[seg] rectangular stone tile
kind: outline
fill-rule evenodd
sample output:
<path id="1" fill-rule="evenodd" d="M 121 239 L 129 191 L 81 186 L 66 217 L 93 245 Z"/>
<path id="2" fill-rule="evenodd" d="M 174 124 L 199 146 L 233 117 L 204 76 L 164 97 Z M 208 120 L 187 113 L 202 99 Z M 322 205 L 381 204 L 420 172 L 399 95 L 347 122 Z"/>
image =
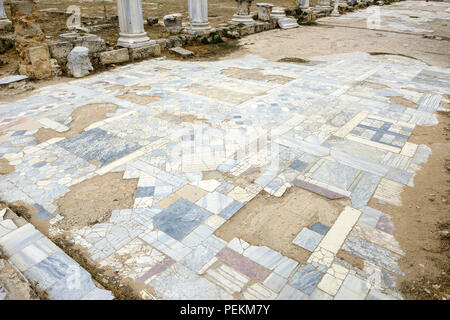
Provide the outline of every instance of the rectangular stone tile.
<path id="1" fill-rule="evenodd" d="M 271 271 L 249 259 L 243 256 L 231 249 L 226 247 L 217 254 L 217 257 L 238 271 L 256 281 L 263 281 L 267 278 Z"/>
<path id="2" fill-rule="evenodd" d="M 296 179 L 292 182 L 295 186 L 307 190 L 325 197 L 332 200 L 346 198 L 347 196 L 340 194 L 313 184 L 307 182 L 302 180 Z"/>
<path id="3" fill-rule="evenodd" d="M 395 181 L 399 183 L 407 185 L 410 180 L 411 176 L 411 173 L 405 170 L 403 170 L 395 168 L 391 168 L 388 172 L 385 177 L 390 180 Z"/>
<path id="4" fill-rule="evenodd" d="M 259 283 L 258 283 L 250 285 L 246 288 L 242 295 L 244 299 L 249 300 L 272 300 L 276 298 L 277 294 L 266 287 Z"/>
<path id="5" fill-rule="evenodd" d="M 205 277 L 213 283 L 225 289 L 228 293 L 232 295 L 232 294 L 240 292 L 249 281 L 249 279 L 239 272 L 223 263 L 220 264 L 220 265 L 213 269 L 206 270 Z"/>
<path id="6" fill-rule="evenodd" d="M 21 227 L 7 234 L 0 238 L 0 244 L 7 255 L 11 256 L 24 248 L 29 245 L 43 237 L 42 233 L 35 229 L 34 226 L 28 223 Z"/>
<path id="7" fill-rule="evenodd" d="M 367 206 L 362 209 L 363 212 L 360 218 L 359 222 L 367 225 L 375 228 L 379 220 L 379 218 L 384 214 L 380 211 Z"/>
<path id="8" fill-rule="evenodd" d="M 292 259 L 286 257 L 282 257 L 284 258 L 282 259 L 274 270 L 274 272 L 282 276 L 282 277 L 289 278 L 291 274 L 298 265 L 298 262 Z"/>
<path id="9" fill-rule="evenodd" d="M 304 300 L 308 298 L 308 295 L 293 287 L 289 285 L 286 285 L 282 290 L 277 299 L 278 300 Z"/>
<path id="10" fill-rule="evenodd" d="M 347 135 L 362 121 L 367 117 L 368 113 L 366 112 L 360 112 L 346 124 L 342 127 L 335 133 L 334 134 L 335 136 L 343 138 Z"/>
<path id="11" fill-rule="evenodd" d="M 353 182 L 357 176 L 360 170 L 332 161 L 327 161 L 315 171 L 312 177 L 314 179 L 337 187 L 341 189 L 347 190 Z"/>
<path id="12" fill-rule="evenodd" d="M 396 206 L 402 206 L 401 195 L 404 186 L 400 183 L 383 178 L 379 184 L 375 192 L 374 197 L 389 204 Z"/>
<path id="13" fill-rule="evenodd" d="M 398 274 L 403 275 L 403 273 L 400 269 L 397 262 L 401 256 L 388 250 L 380 247 L 363 239 L 353 236 L 349 236 L 344 244 L 343 249 L 356 256 L 369 261 L 378 266 L 383 268 L 387 270 Z"/>
<path id="14" fill-rule="evenodd" d="M 80 300 L 97 300 L 95 301 L 104 300 L 112 300 L 114 299 L 114 295 L 109 291 L 100 289 L 96 287 L 93 289 Z"/>
<path id="15" fill-rule="evenodd" d="M 337 294 L 336 295 L 335 300 L 364 300 L 369 292 L 370 287 L 369 283 L 351 274 L 349 274 L 344 281 Z"/>
<path id="16" fill-rule="evenodd" d="M 176 261 L 171 258 L 166 256 L 163 260 L 154 266 L 148 271 L 136 280 L 138 281 L 136 282 L 145 282 L 149 279 L 153 277 L 153 276 L 163 272 L 164 271 L 176 262 Z"/>
<path id="17" fill-rule="evenodd" d="M 402 255 L 404 254 L 401 249 L 399 244 L 392 234 L 390 234 L 378 229 L 361 223 L 361 224 L 357 223 L 351 233 L 352 236 L 358 237 L 364 239 L 377 245 L 385 248 L 389 250 L 398 254 Z"/>
<path id="18" fill-rule="evenodd" d="M 17 229 L 17 227 L 12 220 L 2 220 L 4 221 L 0 221 L 0 238 Z"/>
<path id="19" fill-rule="evenodd" d="M 39 290 L 43 291 L 49 288 L 56 283 L 67 278 L 74 270 L 79 270 L 80 266 L 73 260 L 71 258 L 61 251 L 56 252 L 56 253 L 25 271 L 24 274 L 31 283 L 36 284 Z"/>
<path id="20" fill-rule="evenodd" d="M 395 228 L 391 219 L 387 214 L 383 214 L 379 219 L 377 223 L 376 228 L 387 233 L 392 235 Z"/>
<path id="21" fill-rule="evenodd" d="M 219 214 L 233 202 L 233 199 L 227 196 L 217 192 L 212 192 L 214 193 L 208 193 L 197 202 L 196 204 L 201 207 L 213 213 L 218 214 Z"/>
<path id="22" fill-rule="evenodd" d="M 366 145 L 377 148 L 382 150 L 389 151 L 394 153 L 398 153 L 402 150 L 400 148 L 369 140 L 353 135 L 350 134 L 345 137 L 348 139 Z"/>
<path id="23" fill-rule="evenodd" d="M 234 201 L 218 214 L 223 218 L 227 220 L 228 220 L 244 206 L 243 203 L 236 201 Z"/>
<path id="24" fill-rule="evenodd" d="M 316 290 L 315 288 L 311 294 L 310 293 L 309 299 L 312 300 L 333 300 L 333 296 L 330 295 L 326 293 L 321 290 L 316 288 Z"/>
<path id="25" fill-rule="evenodd" d="M 418 146 L 418 145 L 413 143 L 407 142 L 406 142 L 401 151 L 401 155 L 402 155 L 413 158 L 417 150 Z"/>
<path id="26" fill-rule="evenodd" d="M 320 243 L 319 247 L 323 248 L 337 255 L 337 253 L 344 242 L 347 236 L 360 217 L 361 213 L 360 211 L 350 207 L 346 207 L 341 213 L 336 221 L 329 231 L 324 237 Z"/>
<path id="27" fill-rule="evenodd" d="M 133 152 L 141 148 L 141 146 L 110 134 L 103 130 L 99 129 L 93 129 L 70 138 L 60 141 L 57 145 L 89 162 L 93 160 L 97 160 L 103 164 L 108 164 Z"/>
<path id="28" fill-rule="evenodd" d="M 371 198 L 381 179 L 381 176 L 375 175 L 367 172 L 363 172 L 357 179 L 350 189 L 351 194 L 350 198 L 352 202 L 352 206 L 357 209 L 361 209 L 368 203 Z"/>
<path id="29" fill-rule="evenodd" d="M 326 267 L 319 265 L 307 264 L 299 269 L 292 277 L 289 281 L 290 285 L 307 294 L 311 294 L 312 292 L 324 275 L 326 271 Z"/>
<path id="30" fill-rule="evenodd" d="M 356 169 L 371 173 L 375 175 L 384 176 L 387 172 L 389 168 L 385 165 L 377 163 L 375 159 L 358 157 L 352 154 L 332 149 L 331 154 L 332 158 L 341 163 Z"/>
<path id="31" fill-rule="evenodd" d="M 286 285 L 287 281 L 287 279 L 278 275 L 279 274 L 273 273 L 262 283 L 268 288 L 274 292 L 279 293 L 280 293 L 281 289 Z"/>
<path id="32" fill-rule="evenodd" d="M 70 270 L 65 278 L 60 280 L 53 285 L 49 288 L 47 290 L 50 300 L 77 300 L 81 299 L 94 289 L 95 287 L 90 274 L 85 270 L 79 266 Z"/>
<path id="33" fill-rule="evenodd" d="M 215 256 L 215 253 L 211 250 L 203 246 L 198 246 L 198 247 L 194 249 L 191 253 L 184 257 L 180 262 L 181 263 L 189 268 L 194 271 L 197 272 L 210 260 Z"/>
<path id="34" fill-rule="evenodd" d="M 382 292 L 377 289 L 373 288 L 372 288 L 369 293 L 366 299 L 369 300 L 398 300 L 400 299 L 396 297 Z"/>
<path id="35" fill-rule="evenodd" d="M 283 261 L 284 257 L 278 252 L 266 246 L 251 246 L 245 250 L 243 255 L 248 258 L 265 267 L 270 270 L 273 270 L 279 263 Z"/>
<path id="36" fill-rule="evenodd" d="M 221 287 L 217 285 L 205 278 L 198 275 L 183 265 L 177 263 L 171 266 L 157 277 L 155 277 L 147 284 L 154 289 L 156 294 L 160 299 L 169 300 L 231 300 L 232 296 Z"/>

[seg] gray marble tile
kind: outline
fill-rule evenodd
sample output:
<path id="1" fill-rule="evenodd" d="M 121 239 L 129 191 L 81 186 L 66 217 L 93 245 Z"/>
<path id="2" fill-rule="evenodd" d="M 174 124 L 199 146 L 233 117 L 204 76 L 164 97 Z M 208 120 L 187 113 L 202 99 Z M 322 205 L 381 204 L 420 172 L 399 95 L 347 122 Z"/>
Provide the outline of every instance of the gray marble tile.
<path id="1" fill-rule="evenodd" d="M 184 199 L 179 199 L 166 209 L 154 216 L 154 226 L 163 231 L 175 239 L 180 241 L 189 233 L 211 215 L 209 212 L 192 203 L 191 203 Z"/>
<path id="2" fill-rule="evenodd" d="M 294 244 L 299 246 L 311 252 L 314 251 L 324 236 L 321 234 L 307 228 L 303 228 L 302 230 L 296 237 L 293 241 Z"/>
<path id="3" fill-rule="evenodd" d="M 314 289 L 322 278 L 326 271 L 326 267 L 322 266 L 315 266 L 311 264 L 307 264 L 299 269 L 292 277 L 289 283 L 294 287 L 298 289 L 307 294 L 311 294 Z"/>
<path id="4" fill-rule="evenodd" d="M 180 261 L 180 263 L 186 266 L 192 270 L 196 272 L 197 272 L 211 259 L 215 256 L 215 253 L 211 250 L 203 246 L 199 246 L 196 248 L 189 254 Z"/>

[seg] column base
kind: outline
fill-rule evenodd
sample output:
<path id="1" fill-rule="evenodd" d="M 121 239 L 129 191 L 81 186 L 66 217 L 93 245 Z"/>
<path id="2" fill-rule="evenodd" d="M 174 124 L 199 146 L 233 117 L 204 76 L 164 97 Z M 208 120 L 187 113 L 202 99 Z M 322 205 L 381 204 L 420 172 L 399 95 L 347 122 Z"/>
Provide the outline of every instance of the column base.
<path id="1" fill-rule="evenodd" d="M 0 22 L 0 30 L 11 30 L 13 29 L 12 22 L 8 19 L 1 19 Z"/>
<path id="2" fill-rule="evenodd" d="M 147 33 L 143 32 L 145 33 L 134 34 L 130 34 L 120 33 L 120 36 L 117 43 L 117 46 L 129 48 L 136 48 L 151 44 L 155 42 L 156 41 L 151 41 L 149 37 L 148 38 Z"/>
<path id="3" fill-rule="evenodd" d="M 208 34 L 211 30 L 211 27 L 209 22 L 205 22 L 207 23 L 190 23 L 189 27 L 187 28 L 186 29 L 186 30 L 189 34 L 198 35 Z"/>
<path id="4" fill-rule="evenodd" d="M 229 24 L 236 25 L 242 24 L 247 25 L 253 25 L 257 23 L 253 20 L 253 19 L 252 15 L 241 15 L 235 14 L 233 17 L 233 19 L 229 21 Z"/>
<path id="5" fill-rule="evenodd" d="M 332 10 L 334 11 L 330 14 L 330 16 L 335 17 L 337 17 L 341 15 L 339 12 L 340 11 L 335 10 L 337 11 Z"/>

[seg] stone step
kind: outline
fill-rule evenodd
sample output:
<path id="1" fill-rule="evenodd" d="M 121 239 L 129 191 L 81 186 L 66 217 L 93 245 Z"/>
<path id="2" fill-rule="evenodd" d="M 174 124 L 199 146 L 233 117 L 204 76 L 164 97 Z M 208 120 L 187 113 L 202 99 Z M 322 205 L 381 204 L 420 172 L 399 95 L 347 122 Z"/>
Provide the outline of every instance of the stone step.
<path id="1" fill-rule="evenodd" d="M 195 55 L 193 52 L 180 47 L 176 47 L 171 49 L 170 50 L 170 51 L 179 55 L 185 58 L 191 57 Z"/>

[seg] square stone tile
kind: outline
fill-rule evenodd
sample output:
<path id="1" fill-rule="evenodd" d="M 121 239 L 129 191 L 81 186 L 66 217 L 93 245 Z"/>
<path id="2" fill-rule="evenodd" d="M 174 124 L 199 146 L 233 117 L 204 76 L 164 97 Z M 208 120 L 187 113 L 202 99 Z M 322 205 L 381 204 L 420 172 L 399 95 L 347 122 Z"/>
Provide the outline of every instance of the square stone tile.
<path id="1" fill-rule="evenodd" d="M 332 161 L 326 161 L 323 165 L 319 167 L 313 175 L 313 179 L 318 180 L 325 183 L 342 189 L 347 190 L 353 182 L 357 176 L 360 170 Z"/>
<path id="2" fill-rule="evenodd" d="M 317 222 L 310 228 L 309 229 L 323 235 L 327 235 L 325 234 L 329 231 L 330 227 L 327 226 L 322 224 L 319 222 Z"/>
<path id="3" fill-rule="evenodd" d="M 297 159 L 298 160 L 295 160 L 291 163 L 290 168 L 292 168 L 300 172 L 304 171 L 307 168 L 308 164 L 308 163 L 301 161 Z"/>
<path id="4" fill-rule="evenodd" d="M 181 197 L 193 203 L 194 203 L 201 199 L 201 198 L 207 194 L 207 191 L 196 186 L 190 185 L 192 184 L 187 184 L 177 191 L 176 194 Z"/>
<path id="5" fill-rule="evenodd" d="M 179 199 L 174 203 L 154 217 L 154 226 L 163 231 L 175 239 L 180 241 L 189 233 L 198 226 L 211 215 L 211 213 L 184 199 Z"/>
<path id="6" fill-rule="evenodd" d="M 307 294 L 311 294 L 317 285 L 324 275 L 326 271 L 326 267 L 320 265 L 316 266 L 311 264 L 307 264 L 300 268 L 292 277 L 290 281 L 290 285 Z"/>
<path id="7" fill-rule="evenodd" d="M 225 219 L 228 220 L 244 206 L 243 203 L 236 201 L 234 201 L 224 209 L 219 215 Z"/>
<path id="8" fill-rule="evenodd" d="M 352 274 L 349 274 L 344 281 L 338 292 L 335 297 L 335 300 L 364 300 L 369 292 L 370 286 L 368 282 L 361 279 Z"/>
<path id="9" fill-rule="evenodd" d="M 180 262 L 181 263 L 186 266 L 190 269 L 196 272 L 197 272 L 210 260 L 215 256 L 215 253 L 211 250 L 203 246 L 200 246 L 195 249 L 189 254 L 183 258 Z"/>
<path id="10" fill-rule="evenodd" d="M 293 241 L 294 244 L 299 246 L 309 251 L 313 252 L 322 239 L 323 235 L 307 228 L 304 228 L 297 236 Z"/>
<path id="11" fill-rule="evenodd" d="M 58 142 L 57 145 L 85 160 L 89 162 L 94 160 L 98 161 L 104 165 L 119 159 L 137 150 L 141 147 L 140 145 L 123 139 L 108 133 L 106 131 L 99 129 L 92 129 L 70 138 Z"/>
<path id="12" fill-rule="evenodd" d="M 216 214 L 220 214 L 222 210 L 223 210 L 229 205 L 233 202 L 233 199 L 225 195 L 218 192 L 212 192 L 214 193 L 209 193 L 207 194 L 199 200 L 196 204 L 201 207 L 210 211 Z"/>

